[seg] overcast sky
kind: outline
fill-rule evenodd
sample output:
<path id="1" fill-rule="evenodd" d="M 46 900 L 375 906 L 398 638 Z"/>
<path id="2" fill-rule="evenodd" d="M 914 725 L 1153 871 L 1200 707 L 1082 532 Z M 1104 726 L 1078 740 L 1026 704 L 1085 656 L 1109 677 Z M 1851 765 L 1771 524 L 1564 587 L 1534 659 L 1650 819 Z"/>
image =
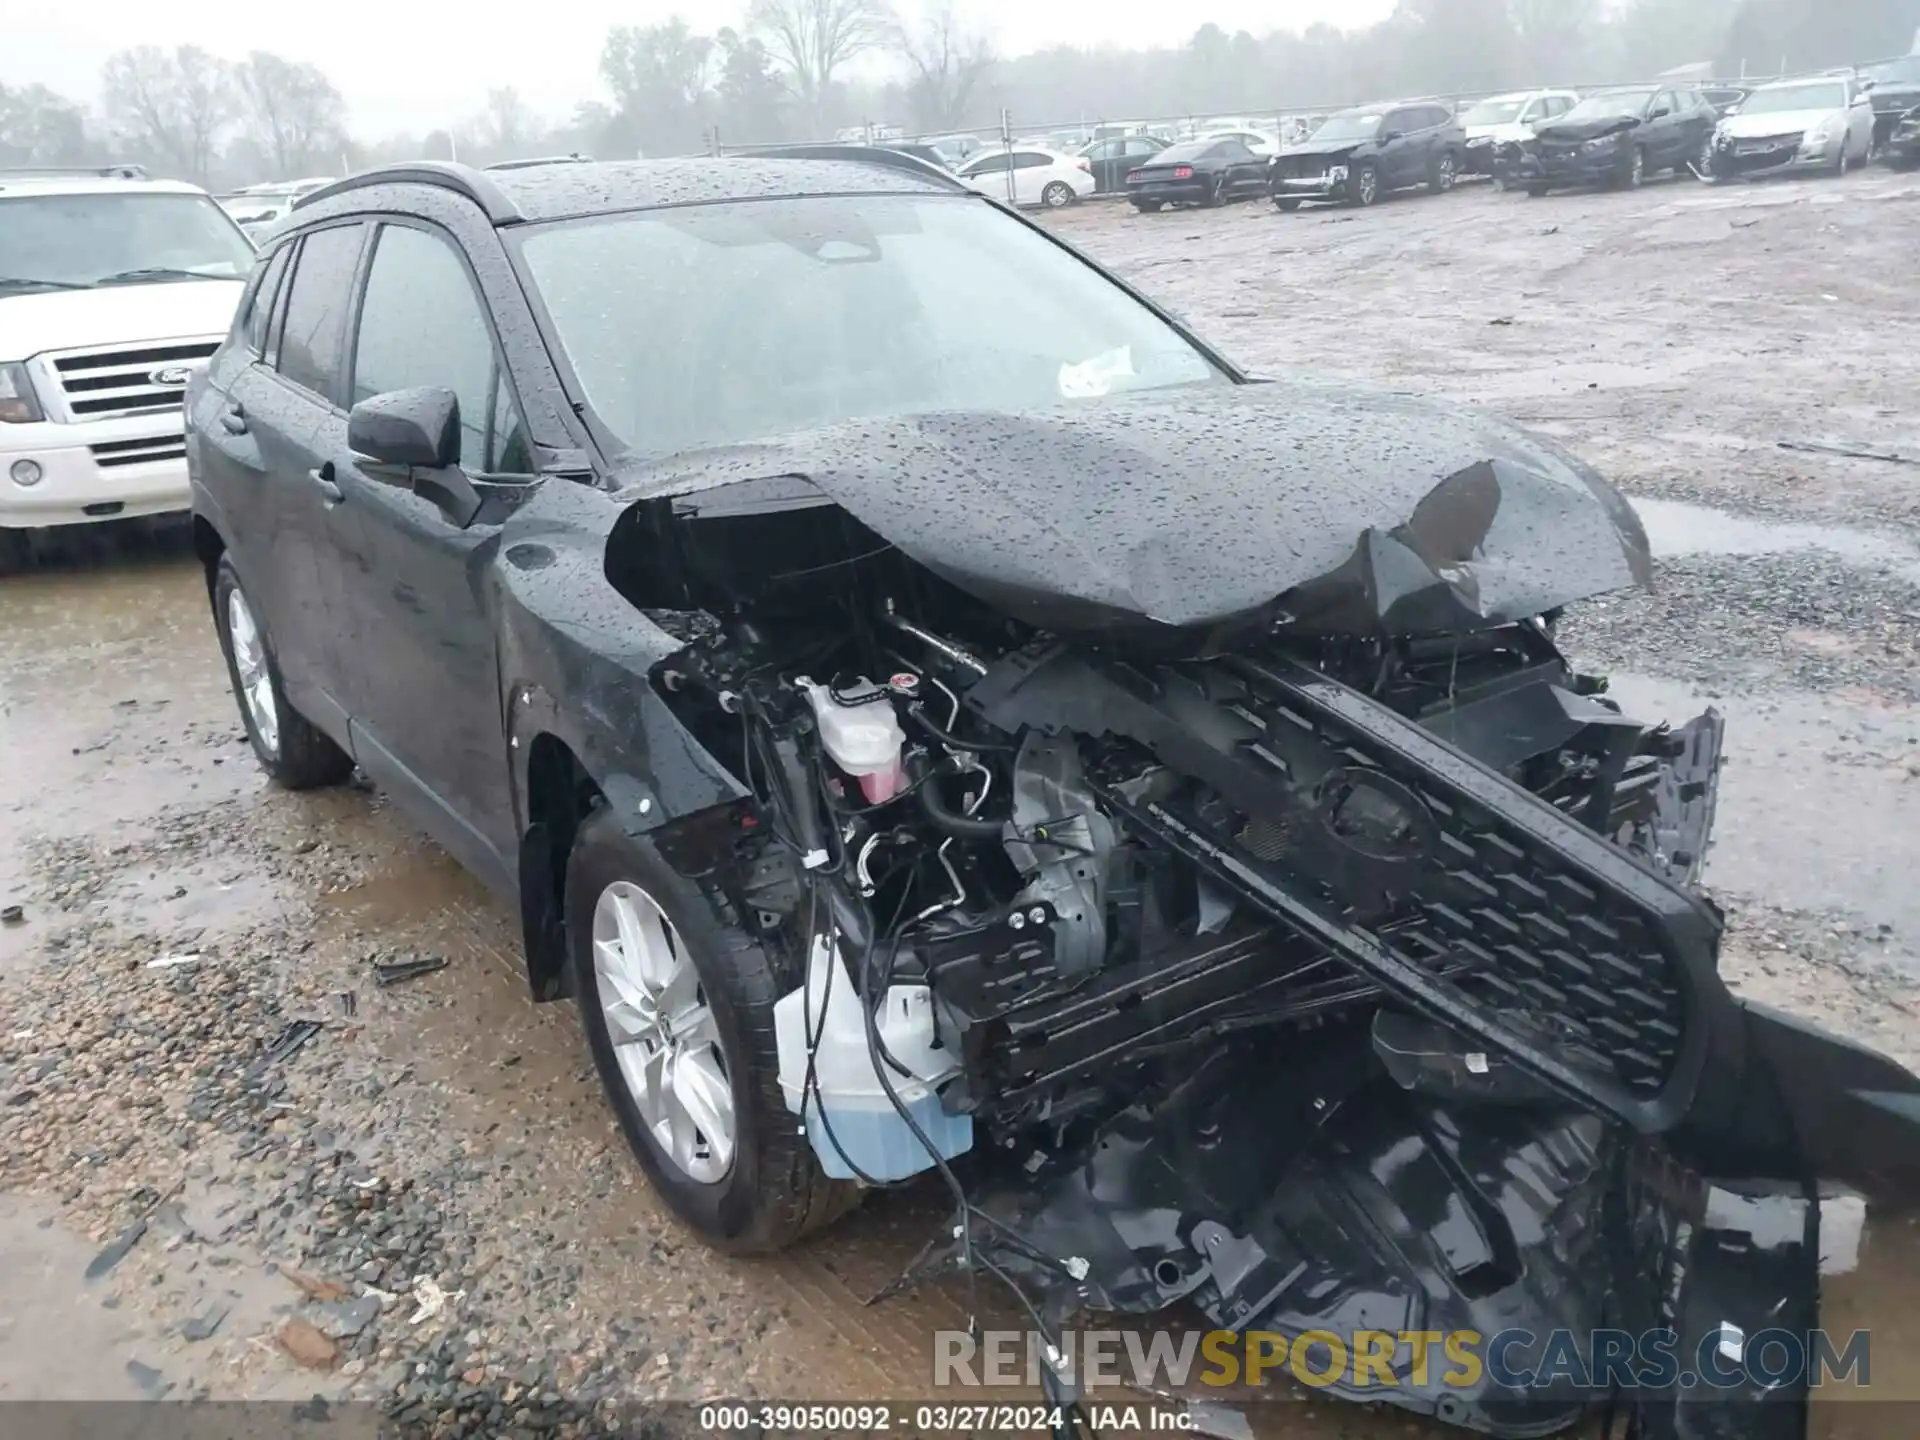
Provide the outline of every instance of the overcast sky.
<path id="1" fill-rule="evenodd" d="M 538 0 L 533 4 L 430 4 L 423 0 L 328 0 L 319 6 L 290 2 L 155 5 L 152 0 L 90 0 L 81 6 L 18 1 L 27 22 L 8 24 L 0 51 L 0 83 L 38 82 L 92 105 L 97 98 L 100 64 L 113 49 L 139 44 L 196 44 L 233 59 L 258 48 L 317 63 L 341 90 L 350 107 L 352 129 L 366 135 L 425 130 L 460 120 L 478 109 L 488 87 L 511 84 L 544 115 L 565 116 L 578 101 L 601 95 L 596 68 L 601 39 L 611 24 L 651 24 L 679 14 L 700 31 L 738 23 L 743 5 L 692 7 L 669 0 Z M 1055 44 L 1168 44 L 1182 42 L 1203 22 L 1259 33 L 1322 21 L 1360 26 L 1390 12 L 1394 0 L 1204 0 L 1194 8 L 1152 0 L 971 0 L 965 10 L 989 27 L 1004 54 L 1015 54 Z"/>

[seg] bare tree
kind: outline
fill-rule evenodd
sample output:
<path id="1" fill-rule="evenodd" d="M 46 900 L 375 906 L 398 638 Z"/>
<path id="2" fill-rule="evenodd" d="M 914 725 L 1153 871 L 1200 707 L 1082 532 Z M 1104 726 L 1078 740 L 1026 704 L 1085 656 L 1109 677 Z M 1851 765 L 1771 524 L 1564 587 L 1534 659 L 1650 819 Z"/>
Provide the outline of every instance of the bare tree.
<path id="1" fill-rule="evenodd" d="M 38 83 L 14 89 L 0 84 L 0 163 L 23 165 L 73 164 L 87 160 L 93 148 L 80 107 Z"/>
<path id="2" fill-rule="evenodd" d="M 887 44 L 896 30 L 883 0 L 750 0 L 747 18 L 748 28 L 761 39 L 789 89 L 816 124 L 822 118 L 825 100 L 836 74 L 851 59 Z"/>
<path id="3" fill-rule="evenodd" d="M 121 140 L 147 157 L 183 176 L 205 184 L 222 137 L 238 112 L 238 93 L 228 63 L 195 46 L 179 46 L 170 53 L 151 45 L 116 52 L 103 67 L 103 107 L 109 122 Z"/>
<path id="4" fill-rule="evenodd" d="M 464 138 L 488 160 L 524 158 L 531 141 L 546 132 L 547 127 L 512 86 L 489 89 L 484 109 L 468 124 Z"/>
<path id="5" fill-rule="evenodd" d="M 243 132 L 276 179 L 292 179 L 328 164 L 344 147 L 344 103 L 338 90 L 314 64 L 290 61 L 271 52 L 255 51 L 235 70 Z"/>
<path id="6" fill-rule="evenodd" d="M 960 126 L 979 86 L 997 59 L 990 40 L 984 32 L 968 27 L 959 16 L 954 0 L 937 0 L 916 24 L 899 28 L 896 44 L 909 68 L 908 98 L 921 131 L 950 131 Z"/>
<path id="7" fill-rule="evenodd" d="M 609 31 L 601 56 L 600 70 L 615 98 L 623 134 L 652 153 L 688 148 L 697 143 L 710 86 L 714 45 L 712 38 L 692 32 L 684 21 L 677 19 L 648 27 L 616 27 Z"/>

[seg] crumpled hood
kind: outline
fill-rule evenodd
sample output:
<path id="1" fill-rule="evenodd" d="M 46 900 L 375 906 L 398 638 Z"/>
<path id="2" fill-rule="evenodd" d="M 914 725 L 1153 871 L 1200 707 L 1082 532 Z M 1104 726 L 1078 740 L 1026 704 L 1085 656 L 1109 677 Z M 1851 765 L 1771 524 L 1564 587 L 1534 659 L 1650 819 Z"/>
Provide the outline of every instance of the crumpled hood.
<path id="1" fill-rule="evenodd" d="M 1475 410 L 1383 392 L 1294 382 L 1194 387 L 1021 413 L 939 413 L 852 422 L 759 443 L 637 464 L 624 473 L 623 500 L 690 497 L 738 482 L 796 475 L 918 562 L 1013 616 L 1052 630 L 1216 626 L 1262 617 L 1318 634 L 1436 633 L 1502 623 L 1650 579 L 1647 539 L 1629 504 L 1592 470 L 1552 444 Z M 682 514 L 702 508 L 696 498 L 675 504 Z"/>
<path id="2" fill-rule="evenodd" d="M 1836 121 L 1839 126 L 1845 126 L 1846 111 L 1830 108 L 1820 108 L 1809 110 L 1752 114 L 1738 114 L 1719 121 L 1720 132 L 1733 139 L 1749 139 L 1802 133 L 1826 121 Z"/>
<path id="3" fill-rule="evenodd" d="M 1534 132 L 1540 138 L 1562 143 L 1589 140 L 1639 127 L 1641 122 L 1637 117 L 1617 116 L 1569 123 L 1557 122 L 1539 125 Z"/>
<path id="4" fill-rule="evenodd" d="M 46 351 L 117 345 L 135 346 L 160 341 L 224 335 L 231 325 L 245 276 L 179 282 L 116 285 L 98 289 L 0 294 L 0 361 L 23 361 Z"/>

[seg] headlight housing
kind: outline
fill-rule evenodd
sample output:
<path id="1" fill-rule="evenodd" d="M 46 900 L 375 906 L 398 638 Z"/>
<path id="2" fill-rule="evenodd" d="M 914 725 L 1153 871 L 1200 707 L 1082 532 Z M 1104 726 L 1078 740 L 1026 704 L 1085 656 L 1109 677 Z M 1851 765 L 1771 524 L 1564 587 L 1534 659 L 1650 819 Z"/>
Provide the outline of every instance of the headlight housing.
<path id="1" fill-rule="evenodd" d="M 1615 149 L 1621 135 L 1617 132 L 1612 134 L 1585 141 L 1581 148 L 1584 153 L 1599 153 Z"/>
<path id="2" fill-rule="evenodd" d="M 30 423 L 42 420 L 44 415 L 24 366 L 18 363 L 0 363 L 0 423 Z"/>
<path id="3" fill-rule="evenodd" d="M 1348 177 L 1349 171 L 1347 165 L 1332 165 L 1327 172 L 1330 181 L 1343 181 Z"/>
<path id="4" fill-rule="evenodd" d="M 1809 128 L 1803 136 L 1803 146 L 1809 148 L 1817 148 L 1825 145 L 1831 140 L 1835 129 L 1835 122 L 1829 118 Z"/>

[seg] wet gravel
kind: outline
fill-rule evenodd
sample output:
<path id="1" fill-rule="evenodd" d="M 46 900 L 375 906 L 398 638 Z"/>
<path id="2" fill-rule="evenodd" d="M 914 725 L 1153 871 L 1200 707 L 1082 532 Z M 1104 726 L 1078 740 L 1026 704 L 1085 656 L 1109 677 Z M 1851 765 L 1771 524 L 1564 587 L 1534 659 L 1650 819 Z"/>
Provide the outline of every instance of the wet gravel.
<path id="1" fill-rule="evenodd" d="M 1899 576 L 1816 552 L 1775 556 L 1685 556 L 1660 562 L 1654 589 L 1608 596 L 1570 608 L 1561 624 L 1560 639 L 1581 665 L 1598 672 L 1647 669 L 1701 686 L 1709 695 L 1783 688 L 1820 692 L 1851 691 L 1902 704 L 1920 703 L 1920 587 Z"/>

